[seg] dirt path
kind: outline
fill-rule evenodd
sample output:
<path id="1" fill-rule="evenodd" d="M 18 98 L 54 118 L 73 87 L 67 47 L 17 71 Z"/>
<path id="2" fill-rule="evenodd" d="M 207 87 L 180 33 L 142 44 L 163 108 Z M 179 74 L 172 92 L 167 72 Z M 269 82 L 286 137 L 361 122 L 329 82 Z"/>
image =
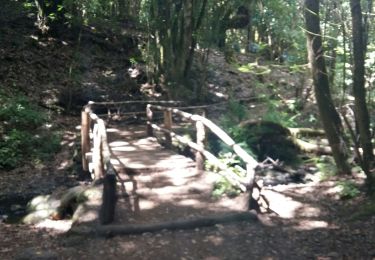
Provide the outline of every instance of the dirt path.
<path id="1" fill-rule="evenodd" d="M 212 227 L 181 231 L 164 231 L 153 234 L 149 233 L 133 236 L 121 236 L 109 238 L 95 237 L 68 236 L 51 229 L 39 229 L 35 227 L 22 225 L 18 226 L 1 224 L 0 229 L 1 240 L 0 259 L 7 259 L 35 259 L 205 259 L 209 260 L 218 259 L 372 259 L 375 255 L 375 233 L 373 227 L 375 223 L 375 217 L 359 221 L 349 221 L 344 215 L 344 209 L 351 206 L 334 201 L 320 192 L 320 188 L 327 189 L 327 184 L 322 186 L 316 185 L 313 189 L 302 196 L 299 192 L 306 187 L 283 187 L 281 192 L 290 196 L 296 195 L 295 199 L 288 202 L 284 206 L 300 201 L 302 207 L 296 211 L 296 216 L 285 217 L 275 216 L 261 216 L 261 223 L 237 223 Z M 307 210 L 313 203 L 316 207 L 316 211 Z M 38 252 L 46 258 L 36 258 Z M 316 225 L 307 225 L 308 221 Z M 303 196 L 305 202 L 301 202 Z"/>
<path id="2" fill-rule="evenodd" d="M 263 192 L 270 202 L 270 207 L 276 213 L 260 215 L 260 221 L 256 223 L 239 222 L 211 227 L 180 231 L 164 231 L 139 235 L 121 236 L 104 238 L 95 236 L 66 235 L 66 228 L 71 224 L 67 220 L 57 221 L 47 220 L 41 225 L 12 225 L 0 223 L 0 259 L 203 259 L 207 260 L 222 259 L 375 259 L 375 216 L 354 221 L 350 219 L 359 204 L 364 203 L 361 198 L 351 201 L 342 201 L 334 197 L 335 191 L 333 181 L 315 182 L 304 184 L 282 185 L 265 188 Z M 116 223 L 149 223 L 180 218 L 188 218 L 240 209 L 240 198 L 231 199 L 227 198 L 215 202 L 210 196 L 211 175 L 197 174 L 192 166 L 172 169 L 168 170 L 130 175 L 137 184 L 137 190 L 132 190 L 129 186 L 127 195 L 120 190 L 119 208 L 116 214 Z M 58 156 L 56 164 L 62 165 L 66 160 Z"/>

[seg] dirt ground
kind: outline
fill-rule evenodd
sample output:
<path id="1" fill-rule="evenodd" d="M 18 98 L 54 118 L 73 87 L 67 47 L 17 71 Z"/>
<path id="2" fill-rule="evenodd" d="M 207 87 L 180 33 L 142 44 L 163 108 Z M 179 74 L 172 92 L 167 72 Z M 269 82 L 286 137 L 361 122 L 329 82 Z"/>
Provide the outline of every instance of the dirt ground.
<path id="1" fill-rule="evenodd" d="M 259 215 L 259 221 L 254 223 L 244 222 L 237 222 L 229 224 L 221 224 L 211 227 L 188 230 L 166 231 L 136 235 L 105 237 L 72 234 L 68 232 L 71 224 L 69 220 L 54 221 L 48 219 L 39 225 L 0 224 L 0 259 L 182 259 L 203 259 L 208 260 L 221 259 L 375 259 L 375 216 L 358 219 L 352 219 L 353 214 L 357 212 L 359 206 L 365 202 L 364 198 L 359 197 L 353 200 L 341 200 L 335 196 L 335 181 L 318 182 L 317 180 L 306 184 L 294 184 L 265 187 L 262 192 L 270 202 L 271 213 Z M 211 211 L 206 207 L 210 201 L 200 201 L 199 191 L 193 188 L 191 179 L 186 183 L 184 200 L 192 202 L 188 204 L 183 203 L 181 197 L 167 196 L 172 206 L 169 211 L 157 208 L 158 200 L 154 200 L 152 205 L 148 203 L 150 194 L 160 199 L 167 198 L 163 194 L 164 189 L 160 186 L 147 190 L 149 184 L 161 179 L 168 184 L 167 176 L 174 176 L 169 172 L 161 172 L 149 178 L 147 174 L 139 176 L 139 180 L 147 180 L 140 187 L 140 205 L 148 205 L 151 209 L 134 212 L 126 216 L 120 214 L 126 207 L 117 211 L 117 221 L 123 223 L 127 218 L 130 224 L 139 218 L 143 223 L 192 217 Z M 33 180 L 12 173 L 1 173 L 8 178 L 2 180 L 2 191 L 10 185 L 17 188 L 28 187 L 34 182 L 40 187 L 46 187 L 51 180 L 55 189 L 63 186 L 64 181 L 75 178 L 69 174 L 72 162 L 69 156 L 73 149 L 69 142 L 47 169 L 60 168 L 60 171 L 47 171 L 43 168 L 33 170 L 35 174 Z M 225 198 L 224 203 L 229 208 L 236 208 L 239 199 Z M 66 135 L 66 140 L 74 141 L 74 131 L 68 132 L 72 135 Z M 218 212 L 220 208 L 216 205 L 211 213 Z M 195 176 L 188 171 L 190 177 Z M 50 172 L 43 176 L 42 172 Z"/>
<path id="2" fill-rule="evenodd" d="M 286 188 L 283 192 L 287 194 L 294 194 L 297 200 L 290 200 L 289 204 L 300 200 L 302 210 L 296 210 L 300 216 L 290 218 L 262 215 L 259 223 L 235 223 L 191 230 L 177 231 L 166 231 L 129 236 L 121 236 L 106 238 L 91 236 L 87 237 L 66 235 L 55 230 L 46 228 L 38 228 L 34 226 L 1 224 L 0 228 L 1 240 L 0 259 L 7 259 L 370 259 L 375 258 L 375 234 L 374 229 L 375 217 L 359 221 L 350 221 L 342 216 L 343 210 L 346 206 L 331 201 L 317 193 L 312 192 L 301 196 L 295 188 Z"/>

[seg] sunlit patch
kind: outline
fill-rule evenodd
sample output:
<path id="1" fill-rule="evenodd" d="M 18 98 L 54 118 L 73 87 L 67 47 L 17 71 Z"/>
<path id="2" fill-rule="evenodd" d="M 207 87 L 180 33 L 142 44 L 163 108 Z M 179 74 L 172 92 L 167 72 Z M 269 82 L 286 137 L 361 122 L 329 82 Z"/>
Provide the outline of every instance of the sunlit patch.
<path id="1" fill-rule="evenodd" d="M 134 242 L 130 241 L 131 242 L 123 242 L 120 244 L 120 248 L 126 252 L 133 251 L 136 249 L 136 244 Z"/>
<path id="2" fill-rule="evenodd" d="M 43 42 L 38 41 L 38 44 L 43 47 L 47 47 L 49 45 Z"/>
<path id="3" fill-rule="evenodd" d="M 277 213 L 280 217 L 285 218 L 294 218 L 295 216 L 295 212 L 304 205 L 300 202 L 295 201 L 291 198 L 280 193 L 273 191 L 268 190 L 263 192 L 263 193 L 267 198 L 270 202 L 270 208 Z"/>
<path id="4" fill-rule="evenodd" d="M 128 71 L 129 75 L 131 78 L 135 78 L 139 76 L 141 73 L 139 70 L 135 68 L 136 69 L 129 68 Z"/>
<path id="5" fill-rule="evenodd" d="M 123 146 L 121 147 L 114 147 L 110 150 L 114 151 L 125 152 L 135 151 L 136 149 L 135 147 L 127 146 Z"/>
<path id="6" fill-rule="evenodd" d="M 184 200 L 179 202 L 178 204 L 182 206 L 186 206 L 197 207 L 201 205 L 201 204 L 198 200 L 190 199 L 186 199 Z"/>
<path id="7" fill-rule="evenodd" d="M 98 219 L 98 211 L 93 209 L 94 210 L 91 210 L 85 211 L 83 216 L 81 218 L 80 216 L 80 221 L 83 222 L 89 222 L 94 221 Z"/>
<path id="8" fill-rule="evenodd" d="M 108 144 L 110 145 L 108 146 L 113 147 L 118 147 L 125 146 L 129 145 L 129 143 L 124 141 L 115 141 Z"/>
<path id="9" fill-rule="evenodd" d="M 107 128 L 107 132 L 112 133 L 117 133 L 120 131 L 118 129 L 114 128 Z"/>
<path id="10" fill-rule="evenodd" d="M 61 170 L 67 168 L 69 165 L 69 161 L 67 160 L 65 160 L 59 165 L 58 170 Z"/>
<path id="11" fill-rule="evenodd" d="M 147 210 L 155 208 L 156 204 L 155 202 L 151 201 L 140 201 L 140 204 L 139 202 L 140 209 L 145 210 Z"/>
<path id="12" fill-rule="evenodd" d="M 121 162 L 119 160 L 115 159 L 110 159 L 111 164 L 115 166 L 120 166 L 121 164 Z"/>
<path id="13" fill-rule="evenodd" d="M 60 142 L 61 147 L 62 146 L 64 146 L 68 144 L 68 141 L 64 141 L 66 140 Z"/>
<path id="14" fill-rule="evenodd" d="M 214 256 L 207 256 L 209 257 L 205 257 L 204 260 L 221 260 L 221 258 Z"/>
<path id="15" fill-rule="evenodd" d="M 296 228 L 298 230 L 311 230 L 321 228 L 329 228 L 329 224 L 327 222 L 319 220 L 301 220 Z"/>
<path id="16" fill-rule="evenodd" d="M 230 97 L 226 94 L 219 92 L 214 92 L 214 94 L 218 97 L 227 99 L 228 98 Z"/>
<path id="17" fill-rule="evenodd" d="M 45 220 L 35 225 L 36 228 L 50 229 L 59 233 L 64 233 L 70 230 L 71 227 L 73 222 L 70 220 L 62 220 L 56 221 L 48 219 Z"/>
<path id="18" fill-rule="evenodd" d="M 342 188 L 339 186 L 334 186 L 327 189 L 327 190 L 323 192 L 323 194 L 328 195 L 334 195 L 334 196 L 339 194 L 341 192 Z"/>
<path id="19" fill-rule="evenodd" d="M 35 35 L 30 35 L 29 37 L 34 40 L 38 41 L 39 39 L 39 37 Z"/>
<path id="20" fill-rule="evenodd" d="M 219 236 L 210 235 L 208 236 L 202 241 L 212 243 L 213 245 L 218 246 L 222 245 L 224 241 L 223 238 Z M 208 259 L 214 259 L 212 258 L 205 258 Z"/>

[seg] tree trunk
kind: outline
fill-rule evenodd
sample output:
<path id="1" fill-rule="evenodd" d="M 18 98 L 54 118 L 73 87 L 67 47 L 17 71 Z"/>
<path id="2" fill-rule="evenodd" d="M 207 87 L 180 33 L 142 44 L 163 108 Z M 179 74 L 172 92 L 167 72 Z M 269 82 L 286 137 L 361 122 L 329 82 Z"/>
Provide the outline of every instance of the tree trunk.
<path id="1" fill-rule="evenodd" d="M 330 145 L 332 149 L 333 156 L 340 174 L 350 174 L 351 170 L 347 160 L 348 157 L 346 144 L 343 138 L 342 129 L 342 124 L 339 116 L 334 106 L 329 87 L 329 81 L 323 53 L 322 40 L 320 27 L 319 8 L 319 0 L 305 0 L 305 19 L 307 34 L 307 44 L 309 63 L 310 63 L 314 85 L 315 94 L 319 110 L 320 117 Z"/>
<path id="2" fill-rule="evenodd" d="M 373 148 L 371 141 L 370 124 L 369 115 L 366 102 L 365 77 L 365 69 L 364 65 L 365 51 L 364 53 L 365 45 L 363 40 L 364 38 L 361 5 L 360 0 L 351 0 L 350 2 L 352 18 L 353 60 L 353 91 L 355 99 L 355 115 L 360 137 L 359 140 L 363 150 L 362 161 L 362 168 L 366 174 L 367 178 L 368 184 L 372 186 L 375 184 L 375 177 L 371 172 L 371 167 L 374 160 Z"/>
<path id="3" fill-rule="evenodd" d="M 201 25 L 205 9 L 207 4 L 206 0 L 202 3 L 201 8 L 195 8 L 196 1 L 190 0 L 167 1 L 153 0 L 150 7 L 150 12 L 153 18 L 153 22 L 151 25 L 151 29 L 156 37 L 161 40 L 152 43 L 155 49 L 159 48 L 160 52 L 160 62 L 155 62 L 160 64 L 158 74 L 163 75 L 166 81 L 169 92 L 172 96 L 178 95 L 181 91 L 181 87 L 185 84 L 185 80 L 189 78 L 194 52 L 196 45 L 196 40 L 194 35 Z"/>
<path id="4" fill-rule="evenodd" d="M 125 0 L 118 0 L 118 6 L 119 16 L 122 18 L 126 18 L 128 14 L 128 10 L 127 1 Z"/>
<path id="5" fill-rule="evenodd" d="M 63 1 L 61 0 L 35 0 L 35 2 L 38 12 L 37 14 L 38 24 L 39 29 L 44 33 L 48 31 L 48 27 L 51 27 L 50 30 L 56 32 L 59 26 L 62 26 L 65 20 L 65 18 L 63 10 L 59 10 L 59 7 L 63 5 Z M 51 14 L 52 15 L 56 18 L 54 19 L 50 19 Z"/>

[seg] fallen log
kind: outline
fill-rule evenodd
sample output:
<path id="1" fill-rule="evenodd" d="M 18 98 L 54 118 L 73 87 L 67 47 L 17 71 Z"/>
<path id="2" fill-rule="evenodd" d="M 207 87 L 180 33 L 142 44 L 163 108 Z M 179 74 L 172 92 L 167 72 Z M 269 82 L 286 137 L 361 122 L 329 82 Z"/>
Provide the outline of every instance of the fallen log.
<path id="1" fill-rule="evenodd" d="M 315 136 L 324 136 L 325 134 L 324 130 L 319 129 L 305 128 L 287 128 L 292 136 L 297 137 L 300 135 Z"/>
<path id="2" fill-rule="evenodd" d="M 145 224 L 123 225 L 109 225 L 92 227 L 86 226 L 77 227 L 69 231 L 74 234 L 85 235 L 114 236 L 119 235 L 131 235 L 140 234 L 148 232 L 158 232 L 164 230 L 182 230 L 213 226 L 217 224 L 223 224 L 227 223 L 244 221 L 249 222 L 255 222 L 259 219 L 256 214 L 252 212 L 242 212 L 238 213 L 233 213 L 219 216 L 203 217 L 192 219 L 179 220 L 163 222 L 152 224 Z"/>
<path id="3" fill-rule="evenodd" d="M 301 151 L 309 153 L 324 154 L 328 155 L 332 154 L 332 151 L 330 146 L 316 144 L 310 143 L 300 139 L 294 137 L 293 140 L 294 143 Z"/>

